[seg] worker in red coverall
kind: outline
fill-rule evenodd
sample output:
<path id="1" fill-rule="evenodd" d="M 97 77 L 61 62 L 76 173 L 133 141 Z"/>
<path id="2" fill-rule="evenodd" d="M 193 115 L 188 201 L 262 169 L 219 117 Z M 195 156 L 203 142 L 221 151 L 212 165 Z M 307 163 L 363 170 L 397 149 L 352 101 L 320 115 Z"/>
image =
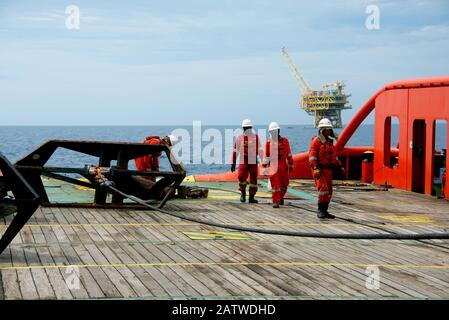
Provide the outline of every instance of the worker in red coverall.
<path id="1" fill-rule="evenodd" d="M 269 131 L 272 138 L 265 143 L 264 156 L 262 165 L 264 168 L 269 167 L 269 173 L 272 191 L 272 196 L 273 208 L 279 208 L 279 206 L 284 204 L 284 197 L 287 191 L 289 183 L 289 172 L 293 172 L 293 160 L 290 146 L 287 138 L 280 136 L 280 127 L 278 123 L 272 122 L 269 126 Z"/>
<path id="2" fill-rule="evenodd" d="M 310 146 L 309 157 L 309 164 L 312 168 L 312 172 L 318 192 L 318 218 L 323 219 L 332 219 L 336 217 L 327 211 L 331 200 L 333 189 L 332 190 L 333 169 L 338 169 L 343 177 L 345 175 L 345 171 L 341 163 L 338 159 L 332 138 L 336 138 L 331 121 L 325 118 L 320 121 L 318 126 L 319 130 L 318 135 L 312 139 Z"/>
<path id="3" fill-rule="evenodd" d="M 239 166 L 238 171 L 239 189 L 241 193 L 240 202 L 246 202 L 246 186 L 249 185 L 249 203 L 259 203 L 255 198 L 255 195 L 258 189 L 257 181 L 258 171 L 258 162 L 257 157 L 261 155 L 261 149 L 258 135 L 253 132 L 251 120 L 245 119 L 242 123 L 243 133 L 237 137 L 234 146 L 231 170 L 233 173 L 236 169 L 237 157 L 239 154 Z M 249 184 L 247 180 L 249 176 Z"/>
<path id="4" fill-rule="evenodd" d="M 160 151 L 155 153 L 151 154 L 135 159 L 135 163 L 137 171 L 155 172 L 160 172 L 159 163 L 159 158 L 161 155 Z M 166 145 L 170 147 L 177 143 L 177 139 L 175 136 L 172 135 L 163 137 L 155 136 L 148 136 L 143 143 L 146 144 L 153 144 L 160 145 L 158 144 Z M 155 181 L 155 177 L 144 177 L 148 180 Z"/>

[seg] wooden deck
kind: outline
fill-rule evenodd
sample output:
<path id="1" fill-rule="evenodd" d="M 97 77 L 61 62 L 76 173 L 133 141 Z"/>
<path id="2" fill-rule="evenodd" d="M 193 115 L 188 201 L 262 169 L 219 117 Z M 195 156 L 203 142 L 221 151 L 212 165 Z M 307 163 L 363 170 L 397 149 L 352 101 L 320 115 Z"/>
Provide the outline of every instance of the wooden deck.
<path id="1" fill-rule="evenodd" d="M 162 298 L 253 298 L 320 299 L 367 298 L 449 298 L 449 240 L 416 241 L 380 240 L 346 240 L 303 238 L 250 233 L 251 240 L 190 240 L 182 231 L 227 231 L 185 221 L 159 213 L 139 210 L 111 210 L 41 207 L 20 234 L 0 258 L 0 299 Z M 396 190 L 365 192 L 341 192 L 337 191 L 331 211 L 342 219 L 320 222 L 312 211 L 316 207 L 308 201 L 302 200 L 295 201 L 302 209 L 287 206 L 275 210 L 268 204 L 241 204 L 233 199 L 228 200 L 218 199 L 178 201 L 169 203 L 166 208 L 184 214 L 225 223 L 272 229 L 340 233 L 367 233 L 390 232 L 404 233 L 449 231 L 449 202 Z M 368 289 L 365 283 L 370 282 L 369 271 L 373 266 L 379 269 L 379 288 Z M 81 281 L 78 289 L 73 287 L 72 269 L 67 266 L 78 267 Z M 8 219 L 0 224 L 2 233 Z"/>

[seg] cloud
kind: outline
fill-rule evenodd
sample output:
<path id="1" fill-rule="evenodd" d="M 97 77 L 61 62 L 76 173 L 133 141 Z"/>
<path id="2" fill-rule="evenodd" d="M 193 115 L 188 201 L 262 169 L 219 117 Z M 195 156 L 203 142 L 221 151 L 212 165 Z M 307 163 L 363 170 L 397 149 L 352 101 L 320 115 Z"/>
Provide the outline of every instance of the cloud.
<path id="1" fill-rule="evenodd" d="M 310 119 L 298 109 L 299 90 L 280 53 L 280 47 L 286 46 L 291 56 L 308 81 L 317 89 L 323 84 L 346 79 L 353 109 L 343 114 L 347 121 L 373 92 L 385 83 L 405 77 L 429 76 L 449 72 L 449 45 L 447 20 L 441 21 L 441 15 L 447 18 L 448 12 L 430 13 L 431 5 L 414 0 L 415 6 L 402 8 L 400 1 L 356 1 L 348 0 L 332 2 L 262 1 L 242 1 L 236 6 L 234 1 L 217 2 L 193 0 L 177 6 L 160 2 L 135 1 L 131 4 L 119 2 L 93 8 L 91 2 L 78 1 L 81 11 L 81 30 L 70 31 L 65 28 L 65 7 L 49 6 L 12 10 L 0 20 L 0 71 L 0 94 L 3 104 L 12 110 L 1 121 L 13 123 L 28 111 L 38 109 L 43 111 L 27 121 L 40 123 L 44 121 L 65 124 L 84 124 L 86 114 L 90 114 L 89 123 L 120 124 L 142 124 L 143 119 L 157 123 L 188 123 L 197 118 L 209 123 L 234 122 L 240 118 L 242 108 L 255 116 L 254 121 L 262 122 L 275 111 L 280 122 L 308 123 Z M 381 30 L 370 31 L 365 28 L 365 7 L 372 2 L 379 4 L 381 11 Z"/>
<path id="2" fill-rule="evenodd" d="M 62 19 L 64 19 L 64 15 L 61 13 L 54 11 L 52 12 L 34 12 L 23 15 L 17 17 L 18 20 L 31 21 L 54 21 Z"/>

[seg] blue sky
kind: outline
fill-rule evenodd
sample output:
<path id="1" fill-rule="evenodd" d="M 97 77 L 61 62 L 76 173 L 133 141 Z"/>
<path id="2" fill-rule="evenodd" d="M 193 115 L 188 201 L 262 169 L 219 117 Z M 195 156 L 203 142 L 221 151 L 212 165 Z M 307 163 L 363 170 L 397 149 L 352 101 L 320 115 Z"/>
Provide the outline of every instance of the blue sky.
<path id="1" fill-rule="evenodd" d="M 310 124 L 311 120 L 298 106 L 300 91 L 280 53 L 284 45 L 307 80 L 315 87 L 338 80 L 345 80 L 353 109 L 344 113 L 343 121 L 347 122 L 362 104 L 383 84 L 402 78 L 449 75 L 449 2 L 445 0 L 375 1 L 351 0 L 333 1 L 261 0 L 230 1 L 190 0 L 168 1 L 0 0 L 0 125 L 156 125 L 191 124 L 195 119 L 207 124 L 239 124 L 243 118 L 251 118 L 255 123 L 264 124 L 274 121 L 286 124 Z M 77 5 L 81 10 L 80 30 L 68 30 L 65 25 L 67 5 Z M 365 26 L 366 6 L 376 4 L 380 10 L 380 30 L 368 30 Z"/>

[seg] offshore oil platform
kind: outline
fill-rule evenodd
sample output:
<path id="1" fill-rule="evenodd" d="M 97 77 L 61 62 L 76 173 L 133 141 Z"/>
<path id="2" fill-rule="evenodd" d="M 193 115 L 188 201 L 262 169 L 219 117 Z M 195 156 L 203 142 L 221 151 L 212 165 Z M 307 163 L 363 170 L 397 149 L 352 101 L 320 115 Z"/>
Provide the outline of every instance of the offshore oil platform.
<path id="1" fill-rule="evenodd" d="M 335 129 L 336 128 L 342 128 L 341 111 L 345 109 L 349 109 L 353 108 L 348 104 L 348 98 L 350 95 L 345 94 L 344 91 L 345 84 L 339 80 L 336 83 L 323 85 L 323 90 L 315 90 L 305 79 L 296 67 L 285 48 L 282 48 L 282 54 L 298 83 L 303 94 L 300 101 L 301 108 L 314 118 L 314 126 L 316 127 L 321 119 L 326 118 L 330 119 Z"/>

